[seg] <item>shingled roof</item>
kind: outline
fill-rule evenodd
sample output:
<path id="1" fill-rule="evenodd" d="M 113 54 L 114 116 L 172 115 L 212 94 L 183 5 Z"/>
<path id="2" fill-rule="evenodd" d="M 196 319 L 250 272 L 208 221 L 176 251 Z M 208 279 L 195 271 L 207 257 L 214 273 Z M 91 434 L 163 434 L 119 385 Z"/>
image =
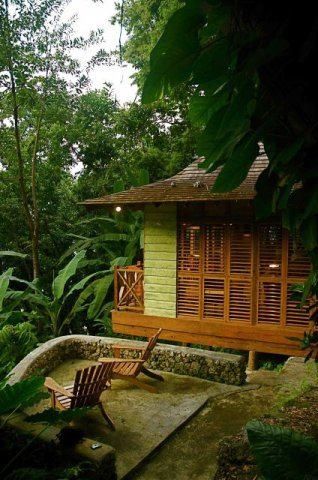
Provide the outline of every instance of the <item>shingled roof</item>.
<path id="1" fill-rule="evenodd" d="M 255 160 L 246 178 L 239 187 L 230 192 L 220 193 L 212 193 L 211 189 L 220 170 L 219 168 L 210 174 L 198 166 L 203 162 L 203 158 L 198 158 L 182 171 L 170 178 L 139 187 L 132 188 L 128 190 L 93 199 L 87 200 L 81 203 L 86 206 L 105 206 L 129 204 L 167 203 L 170 202 L 189 202 L 223 200 L 245 200 L 254 198 L 255 194 L 255 184 L 259 174 L 268 166 L 268 159 L 263 150 Z"/>

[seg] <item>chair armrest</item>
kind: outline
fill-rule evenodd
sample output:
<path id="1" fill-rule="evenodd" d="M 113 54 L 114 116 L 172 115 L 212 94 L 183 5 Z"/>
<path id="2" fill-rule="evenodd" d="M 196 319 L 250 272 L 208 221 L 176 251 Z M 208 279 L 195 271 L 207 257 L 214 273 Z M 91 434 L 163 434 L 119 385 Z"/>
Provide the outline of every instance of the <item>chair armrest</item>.
<path id="1" fill-rule="evenodd" d="M 146 361 L 142 359 L 123 358 L 114 358 L 106 357 L 102 357 L 98 359 L 99 362 L 104 363 L 143 363 Z"/>
<path id="2" fill-rule="evenodd" d="M 44 384 L 48 389 L 59 393 L 68 397 L 72 397 L 74 396 L 71 392 L 67 390 L 62 386 L 58 384 L 55 380 L 50 377 L 46 377 Z"/>
<path id="3" fill-rule="evenodd" d="M 121 352 L 122 350 L 126 350 L 133 351 L 134 350 L 139 352 L 142 356 L 146 348 L 137 346 L 136 347 L 128 345 L 113 345 L 112 348 L 114 357 L 121 358 Z"/>
<path id="4" fill-rule="evenodd" d="M 146 350 L 146 347 L 135 346 L 127 345 L 122 345 L 116 344 L 118 345 L 113 345 L 112 348 L 115 349 L 135 350 L 142 351 Z"/>

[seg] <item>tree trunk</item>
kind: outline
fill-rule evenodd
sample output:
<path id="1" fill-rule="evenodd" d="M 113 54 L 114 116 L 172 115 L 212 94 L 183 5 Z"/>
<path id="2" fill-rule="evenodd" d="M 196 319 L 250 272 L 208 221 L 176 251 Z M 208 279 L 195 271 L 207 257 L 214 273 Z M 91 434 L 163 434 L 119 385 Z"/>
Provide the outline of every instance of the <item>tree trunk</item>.
<path id="1" fill-rule="evenodd" d="M 32 248 L 32 254 L 33 276 L 34 279 L 38 277 L 40 272 L 39 249 L 39 219 L 36 192 L 36 157 L 38 146 L 40 129 L 42 118 L 42 111 L 39 115 L 36 129 L 35 140 L 32 159 L 32 172 L 31 176 L 32 194 L 32 208 L 29 204 L 24 172 L 24 160 L 21 147 L 21 138 L 19 120 L 19 111 L 17 97 L 16 84 L 14 70 L 14 65 L 12 59 L 12 52 L 10 28 L 9 15 L 9 7 L 8 0 L 5 0 L 6 16 L 6 21 L 5 30 L 7 51 L 6 51 L 11 88 L 12 103 L 14 124 L 14 130 L 18 168 L 18 179 L 22 202 L 29 231 Z"/>
<path id="2" fill-rule="evenodd" d="M 40 110 L 38 118 L 36 127 L 32 159 L 31 183 L 32 195 L 33 224 L 32 241 L 32 252 L 33 274 L 34 279 L 40 276 L 40 272 L 39 247 L 39 214 L 37 201 L 36 182 L 36 169 L 37 155 L 40 136 L 40 131 L 41 127 L 43 110 Z"/>
<path id="3" fill-rule="evenodd" d="M 33 279 L 35 279 L 39 277 L 40 273 L 40 269 L 39 248 L 39 235 L 38 230 L 33 232 L 35 233 L 32 236 L 32 255 L 33 275 Z"/>

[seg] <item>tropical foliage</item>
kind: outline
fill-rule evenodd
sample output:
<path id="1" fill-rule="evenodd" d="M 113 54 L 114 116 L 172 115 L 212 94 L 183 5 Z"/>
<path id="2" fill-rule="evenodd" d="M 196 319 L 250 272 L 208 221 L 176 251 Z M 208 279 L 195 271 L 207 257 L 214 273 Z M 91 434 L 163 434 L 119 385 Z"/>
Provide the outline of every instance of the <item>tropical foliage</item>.
<path id="1" fill-rule="evenodd" d="M 221 2 L 213 0 L 186 0 L 183 6 L 174 13 L 168 21 L 158 42 L 151 52 L 150 67 L 143 89 L 143 102 L 146 104 L 171 95 L 174 90 L 182 85 L 193 87 L 188 116 L 201 130 L 197 148 L 198 154 L 205 156 L 205 162 L 201 165 L 211 171 L 221 166 L 214 188 L 215 193 L 232 190 L 244 180 L 259 150 L 259 141 L 264 143 L 270 166 L 260 175 L 257 185 L 256 210 L 259 219 L 281 211 L 284 221 L 284 225 L 293 231 L 299 231 L 303 243 L 309 252 L 315 268 L 318 260 L 317 197 L 317 118 L 315 81 L 309 73 L 317 53 L 317 46 L 311 33 L 314 29 L 315 14 L 311 7 L 300 10 L 295 6 L 286 11 L 285 6 L 270 2 L 255 1 L 253 5 L 242 2 Z"/>
<path id="2" fill-rule="evenodd" d="M 257 420 L 253 420 L 247 424 L 246 428 L 251 449 L 264 480 L 298 480 L 313 479 L 317 477 L 318 473 L 318 445 L 316 441 L 293 430 L 276 426 L 265 424 Z"/>
<path id="3" fill-rule="evenodd" d="M 70 410 L 60 411 L 50 408 L 45 409 L 38 413 L 27 416 L 26 421 L 32 423 L 40 423 L 42 427 L 35 436 L 25 439 L 25 443 L 21 449 L 14 452 L 12 458 L 6 458 L 5 462 L 0 463 L 4 465 L 0 473 L 2 478 L 23 478 L 27 479 L 42 478 L 46 478 L 42 469 L 24 468 L 15 468 L 19 459 L 27 450 L 39 436 L 45 432 L 49 426 L 59 424 L 68 423 L 81 416 L 85 415 L 89 409 L 88 406 Z M 0 414 L 2 417 L 2 422 L 0 428 L 0 435 L 5 427 L 9 419 L 26 408 L 37 404 L 41 400 L 48 398 L 49 394 L 44 391 L 44 377 L 34 377 L 36 376 L 11 384 L 5 379 L 0 384 Z M 60 478 L 60 471 L 55 474 L 52 472 L 50 478 Z"/>

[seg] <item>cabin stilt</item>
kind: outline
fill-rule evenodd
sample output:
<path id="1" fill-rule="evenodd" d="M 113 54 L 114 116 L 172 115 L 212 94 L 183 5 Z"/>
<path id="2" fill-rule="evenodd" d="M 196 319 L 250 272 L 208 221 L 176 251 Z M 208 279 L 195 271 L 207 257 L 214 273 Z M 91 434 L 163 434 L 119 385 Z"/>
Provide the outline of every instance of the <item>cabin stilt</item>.
<path id="1" fill-rule="evenodd" d="M 257 369 L 257 352 L 255 351 L 249 351 L 248 356 L 248 367 L 247 365 L 248 370 L 253 371 Z"/>

